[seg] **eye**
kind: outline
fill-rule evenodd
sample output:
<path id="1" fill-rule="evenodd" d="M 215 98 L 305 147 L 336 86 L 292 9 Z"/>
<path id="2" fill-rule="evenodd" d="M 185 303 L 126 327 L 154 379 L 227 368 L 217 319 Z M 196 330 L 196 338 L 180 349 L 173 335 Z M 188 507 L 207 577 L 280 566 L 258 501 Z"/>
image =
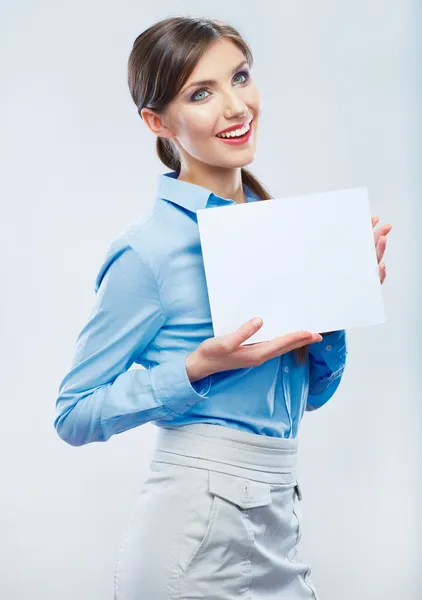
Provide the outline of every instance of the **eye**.
<path id="1" fill-rule="evenodd" d="M 244 79 L 244 81 L 239 82 L 242 83 L 247 83 L 245 82 L 249 80 L 250 74 L 248 71 L 241 71 L 237 73 L 235 77 L 235 80 L 239 78 L 239 77 L 243 77 Z"/>
<path id="2" fill-rule="evenodd" d="M 203 89 L 196 91 L 191 97 L 191 100 L 194 101 L 202 100 L 206 97 L 205 96 L 201 97 L 197 97 L 199 96 L 199 94 L 206 92 L 204 93 L 208 93 L 207 90 Z"/>
<path id="3" fill-rule="evenodd" d="M 207 96 L 202 95 L 201 97 L 200 94 L 204 94 L 204 93 L 208 94 L 208 91 L 205 89 L 198 89 L 190 98 L 190 100 L 195 102 L 200 101 L 206 98 Z M 247 71 L 240 71 L 235 75 L 234 79 L 235 83 L 238 78 L 243 78 L 243 81 L 238 82 L 241 83 L 239 84 L 246 83 L 249 79 L 251 74 Z"/>

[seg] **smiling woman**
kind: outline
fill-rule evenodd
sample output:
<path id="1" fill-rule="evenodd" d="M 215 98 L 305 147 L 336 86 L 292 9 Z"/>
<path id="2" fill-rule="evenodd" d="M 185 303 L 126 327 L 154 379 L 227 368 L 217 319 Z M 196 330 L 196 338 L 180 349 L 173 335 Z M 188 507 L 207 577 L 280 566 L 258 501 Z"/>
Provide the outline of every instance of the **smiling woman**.
<path id="1" fill-rule="evenodd" d="M 264 325 L 261 318 L 252 318 L 228 336 L 214 336 L 196 213 L 198 209 L 271 199 L 262 184 L 245 168 L 255 157 L 261 109 L 260 93 L 252 74 L 252 52 L 235 27 L 213 20 L 177 16 L 156 23 L 137 37 L 127 63 L 130 93 L 147 128 L 156 136 L 158 156 L 171 171 L 159 176 L 154 206 L 112 243 L 95 279 L 96 303 L 78 337 L 72 366 L 60 385 L 55 427 L 62 439 L 75 446 L 101 441 L 150 421 L 157 426 L 157 443 L 148 478 L 126 528 L 117 563 L 114 588 L 115 600 L 156 600 L 262 598 L 269 600 L 316 600 L 309 565 L 299 560 L 297 547 L 301 534 L 300 511 L 301 492 L 297 479 L 298 428 L 306 409 L 319 409 L 333 396 L 341 380 L 347 354 L 345 331 L 330 332 L 323 342 L 320 334 L 302 330 L 254 345 L 246 342 Z M 129 369 L 134 362 L 145 369 Z"/>
<path id="2" fill-rule="evenodd" d="M 201 181 L 202 185 L 213 184 L 215 193 L 215 170 L 241 168 L 237 176 L 256 193 L 260 199 L 269 199 L 270 195 L 256 178 L 243 167 L 253 161 L 256 150 L 256 143 L 260 109 L 260 94 L 251 74 L 253 59 L 251 51 L 236 29 L 227 24 L 215 21 L 191 19 L 188 26 L 185 18 L 180 17 L 166 20 L 154 25 L 136 39 L 129 61 L 129 85 L 132 97 L 142 118 L 157 137 L 157 148 L 159 156 L 166 166 L 179 173 L 179 180 L 190 182 Z M 242 200 L 243 191 L 236 180 L 237 198 L 231 195 L 235 201 Z M 237 132 L 228 136 L 220 136 L 224 131 Z M 226 180 L 221 183 L 221 190 L 228 188 Z M 245 134 L 239 139 L 238 133 Z"/>

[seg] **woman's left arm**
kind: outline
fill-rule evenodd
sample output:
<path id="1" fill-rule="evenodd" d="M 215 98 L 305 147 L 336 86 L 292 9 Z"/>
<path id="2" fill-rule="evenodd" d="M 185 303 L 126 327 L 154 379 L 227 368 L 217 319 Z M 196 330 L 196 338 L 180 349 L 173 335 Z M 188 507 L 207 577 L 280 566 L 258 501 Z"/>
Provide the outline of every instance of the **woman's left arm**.
<path id="1" fill-rule="evenodd" d="M 333 395 L 340 383 L 346 363 L 347 348 L 346 331 L 343 330 L 320 334 L 323 336 L 323 341 L 308 345 L 309 353 L 310 367 L 309 392 L 307 402 L 306 411 L 314 410 L 324 405 Z"/>
<path id="2" fill-rule="evenodd" d="M 333 395 L 340 383 L 346 363 L 347 349 L 346 330 L 340 330 L 321 334 L 324 341 L 309 345 L 310 372 L 309 391 L 306 410 L 314 410 L 324 405 Z M 387 234 L 392 230 L 392 224 L 386 224 L 379 227 L 374 233 L 374 240 L 379 268 L 380 283 L 383 284 L 386 278 L 386 272 L 385 263 L 381 263 L 386 247 Z M 379 217 L 372 217 L 372 226 L 375 227 L 379 221 Z"/>

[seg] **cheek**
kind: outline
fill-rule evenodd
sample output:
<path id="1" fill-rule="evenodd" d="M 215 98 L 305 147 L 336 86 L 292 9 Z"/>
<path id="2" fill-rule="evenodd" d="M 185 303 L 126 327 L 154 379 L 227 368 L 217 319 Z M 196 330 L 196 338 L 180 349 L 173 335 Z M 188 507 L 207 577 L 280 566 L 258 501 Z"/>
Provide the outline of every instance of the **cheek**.
<path id="1" fill-rule="evenodd" d="M 249 107 L 250 106 L 259 116 L 261 109 L 261 103 L 260 92 L 258 88 L 256 87 L 251 87 L 248 91 L 248 96 L 245 100 Z"/>
<path id="2" fill-rule="evenodd" d="M 209 140 L 210 136 L 213 136 L 217 120 L 209 109 L 207 110 L 200 110 L 199 107 L 195 110 L 191 110 L 189 114 L 184 117 L 181 122 L 181 132 L 186 141 L 189 139 L 194 140 L 196 143 L 202 140 Z"/>

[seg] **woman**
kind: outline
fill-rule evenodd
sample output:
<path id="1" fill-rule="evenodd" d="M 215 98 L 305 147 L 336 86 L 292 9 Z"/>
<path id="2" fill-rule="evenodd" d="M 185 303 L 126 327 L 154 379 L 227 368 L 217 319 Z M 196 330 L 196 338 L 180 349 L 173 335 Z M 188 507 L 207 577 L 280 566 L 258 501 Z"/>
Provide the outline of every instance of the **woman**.
<path id="1" fill-rule="evenodd" d="M 252 162 L 255 154 L 260 112 L 260 93 L 251 75 L 252 57 L 248 47 L 235 28 L 213 20 L 180 17 L 166 19 L 149 28 L 136 39 L 128 61 L 129 87 L 140 116 L 157 139 L 158 156 L 171 171 L 159 177 L 156 201 L 149 212 L 131 225 L 112 243 L 96 278 L 96 305 L 77 339 L 73 364 L 60 385 L 55 426 L 60 437 L 74 446 L 100 441 L 149 421 L 158 425 L 157 443 L 149 474 L 127 527 L 115 571 L 115 600 L 240 599 L 295 600 L 317 598 L 308 565 L 298 560 L 297 547 L 300 537 L 300 493 L 296 473 L 298 427 L 305 410 L 319 409 L 331 398 L 340 383 L 346 359 L 345 330 L 321 335 L 300 331 L 263 343 L 243 345 L 263 324 L 259 318 L 249 321 L 232 334 L 214 338 L 195 210 L 269 199 L 269 194 L 244 166 Z M 388 225 L 375 233 L 379 262 L 384 251 Z M 146 369 L 128 369 L 135 362 Z M 381 282 L 385 277 L 385 268 L 380 264 Z"/>

